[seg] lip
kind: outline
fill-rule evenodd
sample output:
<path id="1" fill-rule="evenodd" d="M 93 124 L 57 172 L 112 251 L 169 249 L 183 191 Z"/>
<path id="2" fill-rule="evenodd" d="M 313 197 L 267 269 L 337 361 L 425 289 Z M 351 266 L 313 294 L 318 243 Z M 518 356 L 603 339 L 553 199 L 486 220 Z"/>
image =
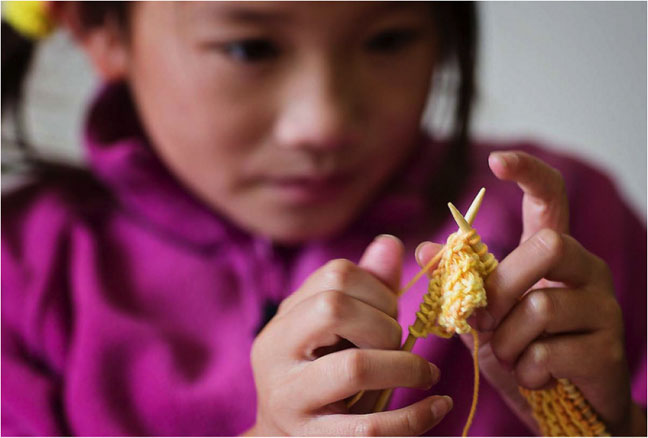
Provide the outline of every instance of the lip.
<path id="1" fill-rule="evenodd" d="M 332 174 L 327 176 L 311 175 L 280 177 L 271 177 L 266 180 L 267 184 L 280 200 L 289 203 L 302 204 L 326 202 L 334 199 L 340 195 L 347 185 L 350 178 L 342 174 Z"/>

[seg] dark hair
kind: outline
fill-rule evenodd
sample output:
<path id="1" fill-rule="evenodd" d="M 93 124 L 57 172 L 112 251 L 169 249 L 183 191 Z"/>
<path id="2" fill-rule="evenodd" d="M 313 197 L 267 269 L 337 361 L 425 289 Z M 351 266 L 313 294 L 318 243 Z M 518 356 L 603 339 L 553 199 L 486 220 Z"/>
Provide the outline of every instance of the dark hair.
<path id="1" fill-rule="evenodd" d="M 440 43 L 439 47 L 443 65 L 451 67 L 456 77 L 456 90 L 451 90 L 455 96 L 455 112 L 449 138 L 452 147 L 447 148 L 442 170 L 431 184 L 437 188 L 442 181 L 444 199 L 438 199 L 437 190 L 430 188 L 431 206 L 444 205 L 446 200 L 453 200 L 462 188 L 463 176 L 467 174 L 468 165 L 469 128 L 473 100 L 475 93 L 475 74 L 477 51 L 477 20 L 476 5 L 472 2 L 440 2 L 431 4 L 436 18 Z M 34 43 L 21 36 L 2 21 L 2 99 L 3 117 L 9 113 L 13 117 L 16 134 L 14 141 L 24 153 L 22 158 L 32 169 L 41 170 L 51 168 L 52 163 L 41 159 L 30 147 L 23 127 L 21 105 L 24 81 L 34 50 Z M 114 20 L 125 29 L 128 29 L 129 2 L 103 2 L 77 2 L 79 18 L 84 27 L 89 28 L 103 24 L 108 20 Z"/>
<path id="2" fill-rule="evenodd" d="M 440 2 L 434 4 L 436 20 L 439 28 L 440 48 L 443 64 L 450 68 L 455 77 L 456 89 L 448 91 L 454 94 L 455 102 L 455 111 L 452 128 L 449 135 L 450 147 L 446 148 L 446 156 L 442 158 L 443 165 L 437 177 L 430 181 L 428 192 L 431 197 L 429 207 L 436 213 L 437 209 L 445 211 L 445 203 L 450 200 L 454 201 L 463 188 L 465 177 L 470 172 L 468 159 L 470 124 L 476 89 L 476 79 L 478 28 L 477 8 L 475 2 Z M 439 193 L 438 187 L 444 187 L 443 195 Z M 445 217 L 432 213 L 431 218 Z"/>
<path id="3" fill-rule="evenodd" d="M 81 170 L 72 165 L 55 161 L 41 157 L 37 151 L 33 148 L 26 131 L 23 116 L 23 104 L 24 89 L 27 76 L 33 57 L 36 51 L 36 42 L 23 36 L 3 20 L 1 26 L 1 93 L 2 118 L 10 117 L 13 123 L 13 138 L 7 138 L 3 129 L 2 136 L 3 143 L 16 145 L 20 152 L 16 165 L 20 168 L 26 166 L 29 172 L 41 175 L 54 174 L 58 176 L 69 171 L 81 172 Z M 83 26 L 88 29 L 101 25 L 108 20 L 113 20 L 125 29 L 128 27 L 128 2 L 97 1 L 99 2 L 76 2 L 79 19 Z M 3 161 L 3 172 L 6 165 Z"/>

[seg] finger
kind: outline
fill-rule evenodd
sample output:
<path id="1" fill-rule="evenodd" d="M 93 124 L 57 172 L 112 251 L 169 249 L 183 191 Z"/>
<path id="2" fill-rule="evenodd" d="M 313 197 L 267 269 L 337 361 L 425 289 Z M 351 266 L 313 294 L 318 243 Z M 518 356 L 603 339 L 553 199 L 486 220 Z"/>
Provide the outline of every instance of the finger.
<path id="1" fill-rule="evenodd" d="M 418 263 L 421 267 L 425 267 L 438 253 L 442 249 L 444 245 L 436 243 L 430 242 L 423 242 L 415 249 L 415 257 Z M 433 266 L 428 270 L 427 274 L 431 275 L 435 267 Z"/>
<path id="2" fill-rule="evenodd" d="M 607 331 L 594 334 L 576 336 L 554 337 L 532 344 L 519 361 L 515 371 L 516 378 L 520 385 L 530 389 L 539 388 L 553 379 L 566 378 L 580 389 L 584 397 L 603 418 L 612 422 L 622 417 L 627 410 L 627 403 L 619 402 L 611 403 L 610 400 L 630 400 L 630 388 L 627 373 L 618 371 L 627 369 L 624 345 L 621 337 Z"/>
<path id="3" fill-rule="evenodd" d="M 556 336 L 534 342 L 526 350 L 520 358 L 515 368 L 516 379 L 520 385 L 529 389 L 539 389 L 550 383 L 553 379 L 566 378 L 584 387 L 590 386 L 597 381 L 605 380 L 601 376 L 612 378 L 619 373 L 613 371 L 614 366 L 618 366 L 625 358 L 623 344 L 620 340 L 612 337 L 605 339 L 598 333 Z"/>
<path id="4" fill-rule="evenodd" d="M 491 342 L 492 350 L 500 362 L 512 367 L 529 344 L 543 335 L 561 333 L 590 332 L 605 326 L 607 322 L 601 313 L 601 309 L 607 306 L 607 297 L 581 290 L 555 289 L 533 290 L 522 299 L 502 322 L 493 335 Z"/>
<path id="5" fill-rule="evenodd" d="M 368 246 L 360 260 L 359 266 L 367 270 L 380 280 L 390 289 L 394 292 L 399 290 L 404 249 L 402 242 L 397 237 L 385 234 L 376 237 L 372 243 Z"/>
<path id="6" fill-rule="evenodd" d="M 479 330 L 493 330 L 518 301 L 522 295 L 542 278 L 562 282 L 574 288 L 580 288 L 591 282 L 608 282 L 605 276 L 606 269 L 602 261 L 587 251 L 572 237 L 560 234 L 548 229 L 543 229 L 523 243 L 507 256 L 489 276 L 486 281 L 486 289 L 488 293 L 488 306 L 477 313 L 477 322 Z"/>
<path id="7" fill-rule="evenodd" d="M 343 415 L 339 414 L 322 416 L 312 426 L 317 427 L 323 426 L 323 430 L 327 430 L 331 435 L 342 436 L 416 436 L 424 434 L 439 423 L 452 408 L 452 398 L 445 396 L 432 396 L 403 408 L 391 411 L 361 415 Z"/>
<path id="8" fill-rule="evenodd" d="M 295 388 L 303 388 L 310 387 L 319 389 L 303 395 L 302 404 L 306 409 L 318 409 L 324 406 L 346 398 L 363 390 L 369 390 L 402 387 L 428 389 L 437 382 L 440 374 L 438 368 L 421 357 L 409 352 L 393 350 L 357 349 L 348 349 L 326 355 L 311 362 L 301 371 L 294 382 Z"/>
<path id="9" fill-rule="evenodd" d="M 299 290 L 282 302 L 278 314 L 285 313 L 299 303 L 312 297 L 325 290 L 335 290 L 343 292 L 395 318 L 397 314 L 398 303 L 396 294 L 380 280 L 364 269 L 345 259 L 337 259 L 329 262 L 314 273 L 303 283 Z"/>
<path id="10" fill-rule="evenodd" d="M 543 228 L 549 228 L 562 233 L 567 233 L 569 229 L 569 207 L 563 178 L 559 172 L 542 161 L 524 152 L 518 151 L 509 151 L 505 152 L 493 152 L 489 157 L 489 166 L 498 179 L 516 182 L 524 193 L 523 200 L 523 227 L 522 242 L 538 231 Z"/>
<path id="11" fill-rule="evenodd" d="M 276 353 L 285 345 L 285 353 L 298 360 L 310 360 L 314 358 L 313 352 L 319 348 L 333 345 L 342 338 L 361 348 L 390 349 L 398 349 L 402 335 L 402 328 L 395 319 L 365 303 L 339 291 L 324 291 L 298 304 L 289 312 L 278 318 L 268 329 L 283 342 L 274 346 Z"/>

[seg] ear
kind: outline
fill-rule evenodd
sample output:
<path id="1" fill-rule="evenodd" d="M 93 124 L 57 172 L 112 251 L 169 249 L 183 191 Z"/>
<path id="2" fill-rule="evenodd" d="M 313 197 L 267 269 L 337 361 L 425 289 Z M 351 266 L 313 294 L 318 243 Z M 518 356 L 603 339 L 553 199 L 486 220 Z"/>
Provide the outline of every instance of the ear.
<path id="1" fill-rule="evenodd" d="M 106 81 L 116 81 L 125 78 L 128 68 L 128 43 L 127 30 L 120 26 L 114 17 L 107 16 L 103 23 L 89 27 L 85 26 L 80 19 L 77 2 L 50 2 L 50 12 L 59 24 L 68 30 L 74 39 L 87 54 L 95 70 Z"/>
<path id="2" fill-rule="evenodd" d="M 82 47 L 89 57 L 95 69 L 105 81 L 114 81 L 126 78 L 128 63 L 128 55 L 127 44 L 123 35 L 121 35 L 122 30 L 107 24 L 87 31 L 80 42 Z"/>

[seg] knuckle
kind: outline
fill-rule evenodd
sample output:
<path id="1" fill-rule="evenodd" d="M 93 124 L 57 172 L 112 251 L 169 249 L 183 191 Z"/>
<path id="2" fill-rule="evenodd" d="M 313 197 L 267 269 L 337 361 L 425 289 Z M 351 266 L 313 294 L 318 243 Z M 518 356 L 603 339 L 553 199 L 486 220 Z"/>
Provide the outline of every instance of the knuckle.
<path id="1" fill-rule="evenodd" d="M 550 349 L 548 345 L 540 342 L 535 342 L 530 347 L 530 352 L 532 363 L 536 366 L 544 368 L 548 365 L 549 360 L 550 356 Z"/>
<path id="2" fill-rule="evenodd" d="M 612 295 L 606 295 L 602 300 L 600 307 L 602 313 L 602 318 L 610 324 L 615 326 L 620 325 L 622 328 L 622 323 L 618 324 L 623 320 L 622 310 L 616 298 Z"/>
<path id="3" fill-rule="evenodd" d="M 371 421 L 370 419 L 366 418 L 359 418 L 353 429 L 352 436 L 379 436 L 379 430 L 378 426 L 375 421 Z"/>
<path id="4" fill-rule="evenodd" d="M 338 289 L 343 290 L 349 283 L 351 277 L 356 268 L 355 264 L 346 259 L 336 259 L 329 262 L 325 265 L 324 272 L 326 278 L 330 287 L 334 289 Z"/>
<path id="5" fill-rule="evenodd" d="M 346 295 L 340 291 L 332 290 L 328 290 L 318 294 L 316 298 L 316 307 L 317 311 L 320 315 L 321 321 L 334 322 L 339 321 L 342 317 L 346 303 Z"/>
<path id="6" fill-rule="evenodd" d="M 343 375 L 349 382 L 353 382 L 360 385 L 367 380 L 367 378 L 371 371 L 370 365 L 362 351 L 358 349 L 348 349 L 343 364 Z"/>
<path id="7" fill-rule="evenodd" d="M 619 337 L 614 335 L 610 333 L 608 336 L 609 339 L 602 345 L 607 345 L 607 347 L 604 356 L 606 360 L 611 367 L 615 368 L 625 363 L 625 346 L 623 341 Z"/>
<path id="8" fill-rule="evenodd" d="M 403 433 L 407 436 L 415 436 L 420 433 L 421 425 L 421 421 L 413 410 L 407 410 L 404 414 L 404 420 L 403 418 L 404 428 Z"/>
<path id="9" fill-rule="evenodd" d="M 293 294 L 282 301 L 279 305 L 277 309 L 277 315 L 281 314 L 285 312 L 290 308 L 290 303 L 295 299 L 291 297 L 295 296 Z"/>
<path id="10" fill-rule="evenodd" d="M 547 254 L 550 258 L 550 260 L 554 262 L 559 260 L 563 254 L 564 250 L 564 242 L 562 236 L 557 232 L 548 228 L 544 228 L 537 233 L 534 240 L 541 252 Z"/>
<path id="11" fill-rule="evenodd" d="M 528 294 L 528 296 L 524 299 L 525 311 L 528 317 L 546 326 L 550 319 L 556 310 L 556 305 L 550 294 L 543 291 L 533 291 Z"/>
<path id="12" fill-rule="evenodd" d="M 625 363 L 625 349 L 623 343 L 616 341 L 618 342 L 613 342 L 607 355 L 608 359 L 613 367 L 616 368 Z"/>
<path id="13" fill-rule="evenodd" d="M 538 389 L 542 387 L 551 380 L 551 376 L 547 371 L 547 367 L 549 360 L 549 347 L 545 344 L 538 342 L 530 345 L 525 354 L 525 358 L 519 362 L 515 369 L 516 376 L 519 384 L 524 387 L 530 389 Z"/>

